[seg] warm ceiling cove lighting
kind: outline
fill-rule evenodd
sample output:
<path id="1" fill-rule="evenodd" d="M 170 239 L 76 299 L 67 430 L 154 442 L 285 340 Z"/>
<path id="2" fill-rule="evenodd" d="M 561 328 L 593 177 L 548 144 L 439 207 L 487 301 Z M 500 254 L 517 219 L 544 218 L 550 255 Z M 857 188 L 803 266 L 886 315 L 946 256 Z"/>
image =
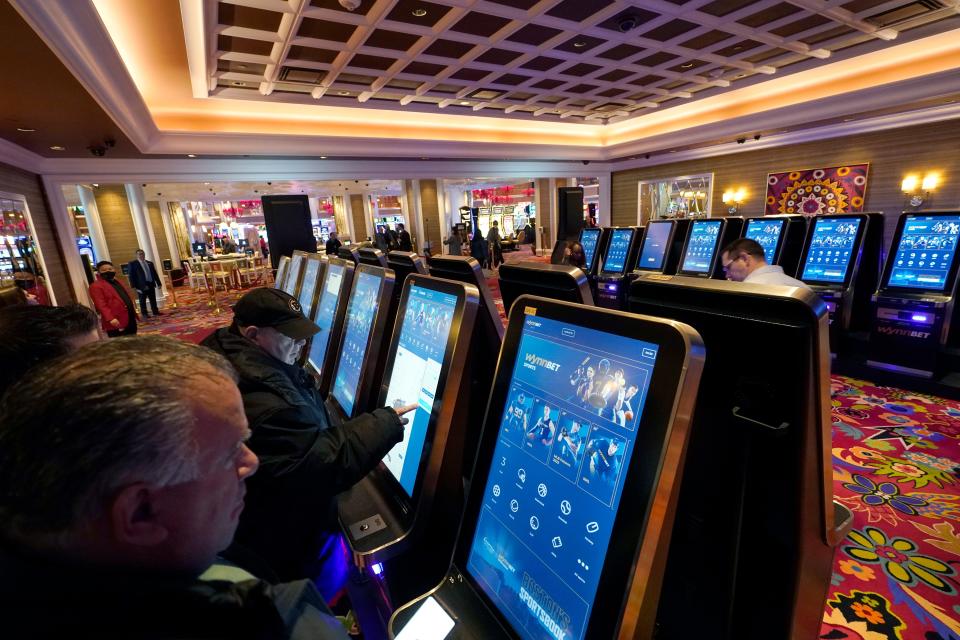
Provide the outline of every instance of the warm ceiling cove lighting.
<path id="1" fill-rule="evenodd" d="M 427 10 L 422 8 L 417 8 L 412 10 L 412 15 L 416 17 L 423 17 L 427 15 Z"/>
<path id="2" fill-rule="evenodd" d="M 20 127 L 16 127 L 17 131 L 22 132 L 36 132 L 36 128 Z"/>
<path id="3" fill-rule="evenodd" d="M 66 148 L 63 146 L 57 145 L 49 146 L 50 150 L 57 151 L 64 151 Z"/>

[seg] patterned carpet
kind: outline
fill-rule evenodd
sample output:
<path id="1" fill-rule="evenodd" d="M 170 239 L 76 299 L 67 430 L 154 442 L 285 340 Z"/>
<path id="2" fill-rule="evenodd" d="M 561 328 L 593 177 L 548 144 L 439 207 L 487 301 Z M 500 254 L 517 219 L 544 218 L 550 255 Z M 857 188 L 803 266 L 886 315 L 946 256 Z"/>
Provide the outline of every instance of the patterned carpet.
<path id="1" fill-rule="evenodd" d="M 960 403 L 834 375 L 832 379 L 834 495 L 855 513 L 853 532 L 836 550 L 833 577 L 820 638 L 827 640 L 960 640 L 960 580 L 960 483 Z M 179 306 L 157 321 L 149 321 L 140 333 L 162 333 L 197 342 L 215 328 L 228 324 L 232 318 L 229 308 L 239 294 L 217 292 L 222 314 L 213 315 L 204 294 L 195 294 L 181 288 L 177 294 Z M 501 314 L 505 318 L 495 275 L 488 271 L 488 280 Z"/>

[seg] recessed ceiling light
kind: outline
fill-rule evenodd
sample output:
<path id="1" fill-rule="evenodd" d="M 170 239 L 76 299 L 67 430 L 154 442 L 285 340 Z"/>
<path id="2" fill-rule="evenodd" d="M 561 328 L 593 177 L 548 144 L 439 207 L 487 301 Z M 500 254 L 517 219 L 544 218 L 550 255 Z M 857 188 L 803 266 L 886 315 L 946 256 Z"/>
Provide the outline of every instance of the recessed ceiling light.
<path id="1" fill-rule="evenodd" d="M 577 41 L 572 44 L 576 48 L 582 48 L 588 45 L 586 41 Z"/>
<path id="2" fill-rule="evenodd" d="M 339 91 L 338 90 L 337 95 L 344 96 L 349 96 L 351 92 L 347 91 Z"/>
<path id="3" fill-rule="evenodd" d="M 427 15 L 427 13 L 426 9 L 421 8 L 417 8 L 412 10 L 412 15 L 416 17 L 423 17 Z"/>
<path id="4" fill-rule="evenodd" d="M 48 147 L 52 150 L 57 151 L 64 151 L 65 147 L 58 145 Z"/>
<path id="5" fill-rule="evenodd" d="M 320 159 L 327 159 L 327 156 L 320 156 Z"/>
<path id="6" fill-rule="evenodd" d="M 467 101 L 466 101 L 462 101 L 459 103 L 460 105 L 469 106 L 471 103 Z"/>
<path id="7" fill-rule="evenodd" d="M 743 78 L 747 75 L 745 73 L 741 73 L 737 75 L 736 78 Z"/>
<path id="8" fill-rule="evenodd" d="M 735 51 L 738 51 L 743 49 L 742 45 L 737 45 L 733 47 L 734 52 Z"/>
<path id="9" fill-rule="evenodd" d="M 209 182 L 204 182 L 204 185 L 208 185 L 211 183 Z"/>
<path id="10" fill-rule="evenodd" d="M 247 65 L 245 64 L 238 64 L 237 67 L 241 69 L 246 69 L 247 67 Z"/>
<path id="11" fill-rule="evenodd" d="M 35 132 L 36 130 L 37 129 L 25 127 L 17 127 L 17 131 L 22 132 Z"/>
<path id="12" fill-rule="evenodd" d="M 674 150 L 670 150 L 669 153 L 677 153 L 677 150 L 673 149 Z"/>
<path id="13" fill-rule="evenodd" d="M 245 83 L 240 81 L 235 81 L 231 84 L 233 84 L 233 86 L 237 86 L 240 87 L 245 86 Z"/>
<path id="14" fill-rule="evenodd" d="M 683 69 L 688 69 L 693 67 L 694 66 L 692 62 L 691 62 L 681 65 L 682 70 Z"/>
<path id="15" fill-rule="evenodd" d="M 198 157 L 194 154 L 187 154 L 187 157 L 190 158 L 195 158 Z"/>

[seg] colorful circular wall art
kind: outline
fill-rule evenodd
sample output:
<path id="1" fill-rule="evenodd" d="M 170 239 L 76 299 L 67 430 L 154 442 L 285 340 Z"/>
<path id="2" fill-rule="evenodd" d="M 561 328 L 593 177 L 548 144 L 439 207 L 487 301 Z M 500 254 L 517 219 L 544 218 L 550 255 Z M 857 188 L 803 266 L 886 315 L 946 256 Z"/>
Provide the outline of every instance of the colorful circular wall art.
<path id="1" fill-rule="evenodd" d="M 768 174 L 765 215 L 796 214 L 811 216 L 858 212 L 863 210 L 869 164 L 843 166 Z"/>

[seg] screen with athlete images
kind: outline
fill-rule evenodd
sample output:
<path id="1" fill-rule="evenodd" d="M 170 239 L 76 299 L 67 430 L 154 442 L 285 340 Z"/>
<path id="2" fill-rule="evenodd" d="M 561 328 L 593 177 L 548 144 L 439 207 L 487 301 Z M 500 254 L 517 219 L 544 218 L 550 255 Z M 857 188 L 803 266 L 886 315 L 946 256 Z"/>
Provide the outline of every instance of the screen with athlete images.
<path id="1" fill-rule="evenodd" d="M 296 295 L 296 289 L 305 258 L 299 254 L 294 254 L 291 258 L 282 290 L 292 296 Z"/>
<path id="2" fill-rule="evenodd" d="M 304 269 L 303 279 L 298 298 L 304 315 L 308 318 L 311 317 L 314 293 L 321 264 L 320 260 L 311 259 L 306 261 Z"/>
<path id="3" fill-rule="evenodd" d="M 589 228 L 581 230 L 580 242 L 582 247 L 587 268 L 591 267 L 594 254 L 597 248 L 601 230 L 597 228 Z"/>
<path id="4" fill-rule="evenodd" d="M 646 270 L 661 271 L 663 267 L 673 226 L 673 221 L 653 221 L 648 224 L 644 238 L 639 259 L 637 265 L 637 270 Z"/>
<path id="5" fill-rule="evenodd" d="M 853 256 L 854 247 L 860 222 L 860 218 L 836 218 L 818 217 L 815 221 L 806 261 L 802 273 L 801 280 L 834 283 L 843 283 Z"/>
<path id="6" fill-rule="evenodd" d="M 419 406 L 413 414 L 407 414 L 410 421 L 404 431 L 403 440 L 395 445 L 383 459 L 385 466 L 398 481 L 407 494 L 412 497 L 423 451 L 447 344 L 457 304 L 457 296 L 414 285 L 410 289 L 393 367 L 387 375 L 389 379 L 386 404 L 395 408 L 415 403 Z"/>
<path id="7" fill-rule="evenodd" d="M 905 221 L 888 282 L 888 287 L 899 288 L 916 288 L 930 290 L 944 290 L 953 284 L 947 281 L 953 262 L 956 258 L 958 243 L 960 236 L 960 215 L 908 215 Z"/>
<path id="8" fill-rule="evenodd" d="M 599 582 L 659 347 L 655 344 L 533 315 L 526 315 L 480 512 L 467 559 L 467 572 L 524 640 L 584 639 Z"/>
<path id="9" fill-rule="evenodd" d="M 683 261 L 681 271 L 699 273 L 709 273 L 719 240 L 719 232 L 723 222 L 719 220 L 699 220 L 692 223 Z"/>
<path id="10" fill-rule="evenodd" d="M 380 290 L 383 280 L 380 276 L 362 270 L 356 273 L 354 290 L 348 303 L 342 347 L 331 392 L 333 396 L 347 415 L 352 415 L 361 372 L 374 318 L 376 314 Z"/>
<path id="11" fill-rule="evenodd" d="M 608 273 L 622 273 L 626 267 L 626 263 L 630 246 L 634 233 L 634 229 L 629 228 L 627 229 L 614 229 L 611 234 L 606 256 L 603 264 L 602 271 Z"/>
<path id="12" fill-rule="evenodd" d="M 780 242 L 785 221 L 782 219 L 760 219 L 749 220 L 745 234 L 746 238 L 754 240 L 763 248 L 766 261 L 773 264 L 776 257 L 776 253 Z"/>
<path id="13" fill-rule="evenodd" d="M 314 321 L 321 329 L 313 338 L 308 356 L 308 361 L 315 371 L 321 372 L 329 345 L 331 329 L 336 318 L 336 313 L 345 267 L 340 264 L 329 263 L 327 267 L 323 285 L 318 302 L 317 312 Z"/>

